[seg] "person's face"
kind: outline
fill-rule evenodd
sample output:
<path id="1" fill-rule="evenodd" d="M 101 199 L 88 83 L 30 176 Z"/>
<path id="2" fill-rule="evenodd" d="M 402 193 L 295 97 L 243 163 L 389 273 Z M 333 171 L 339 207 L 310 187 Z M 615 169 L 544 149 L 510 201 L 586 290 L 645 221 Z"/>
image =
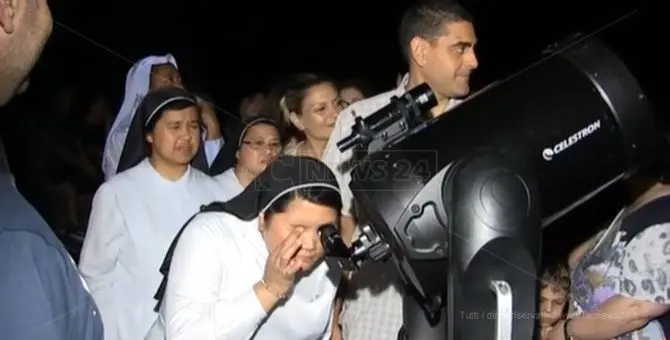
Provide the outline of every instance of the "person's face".
<path id="1" fill-rule="evenodd" d="M 94 126 L 101 126 L 105 124 L 108 118 L 110 118 L 112 113 L 111 112 L 108 104 L 104 97 L 98 96 L 93 102 L 90 107 L 86 120 L 87 124 Z"/>
<path id="2" fill-rule="evenodd" d="M 183 85 L 181 76 L 176 68 L 171 64 L 165 64 L 161 65 L 157 65 L 153 67 L 150 80 L 150 89 L 153 90 L 159 88 L 171 86 L 182 88 L 184 87 Z"/>
<path id="3" fill-rule="evenodd" d="M 166 110 L 156 123 L 154 129 L 147 137 L 147 141 L 151 144 L 152 151 L 151 158 L 157 157 L 170 164 L 177 165 L 185 165 L 189 164 L 196 154 L 200 144 L 200 119 L 199 114 L 195 106 L 191 106 L 180 110 Z"/>
<path id="4" fill-rule="evenodd" d="M 541 326 L 545 327 L 553 325 L 559 321 L 561 317 L 567 301 L 567 292 L 550 284 L 545 287 L 541 290 L 540 303 L 541 321 L 540 319 Z"/>
<path id="5" fill-rule="evenodd" d="M 458 21 L 445 25 L 444 34 L 430 41 L 417 37 L 412 40 L 411 46 L 412 58 L 419 67 L 419 71 L 433 90 L 440 96 L 446 98 L 462 97 L 468 94 L 470 90 L 469 85 L 470 75 L 479 66 L 475 51 L 477 40 L 473 25 L 466 21 Z"/>
<path id="6" fill-rule="evenodd" d="M 53 25 L 51 14 L 46 0 L 36 0 L 32 2 L 27 0 L 4 3 L 0 8 L 0 77 L 2 77 L 2 84 L 0 84 L 0 107 L 8 102 L 25 80 L 37 61 L 52 31 Z M 14 16 L 7 14 L 14 12 Z"/>
<path id="7" fill-rule="evenodd" d="M 265 103 L 266 97 L 264 93 L 258 93 L 254 95 L 246 97 L 241 101 L 239 108 L 240 117 L 244 120 L 250 120 L 259 115 Z"/>
<path id="8" fill-rule="evenodd" d="M 273 214 L 269 219 L 265 219 L 262 214 L 259 220 L 260 228 L 269 251 L 271 251 L 280 245 L 293 231 L 297 231 L 301 233 L 300 240 L 301 246 L 296 255 L 296 259 L 305 264 L 303 271 L 309 270 L 324 254 L 324 250 L 321 244 L 319 234 L 319 228 L 326 224 L 333 224 L 337 225 L 338 213 L 332 208 L 312 203 L 300 198 L 295 198 L 288 206 L 287 210 L 282 213 Z"/>
<path id="9" fill-rule="evenodd" d="M 340 95 L 343 101 L 348 105 L 352 104 L 365 98 L 361 91 L 355 87 L 348 87 L 340 90 Z"/>
<path id="10" fill-rule="evenodd" d="M 307 137 L 318 140 L 326 140 L 330 137 L 339 113 L 344 109 L 345 104 L 339 95 L 338 91 L 334 85 L 330 83 L 322 83 L 314 86 L 307 90 L 307 94 L 303 100 L 301 107 L 301 114 L 291 113 L 291 120 L 298 129 L 304 132 Z"/>
<path id="11" fill-rule="evenodd" d="M 259 123 L 249 128 L 236 155 L 238 161 L 237 166 L 252 174 L 257 175 L 261 173 L 268 165 L 276 159 L 281 151 L 281 143 L 278 131 L 274 126 L 267 124 Z"/>

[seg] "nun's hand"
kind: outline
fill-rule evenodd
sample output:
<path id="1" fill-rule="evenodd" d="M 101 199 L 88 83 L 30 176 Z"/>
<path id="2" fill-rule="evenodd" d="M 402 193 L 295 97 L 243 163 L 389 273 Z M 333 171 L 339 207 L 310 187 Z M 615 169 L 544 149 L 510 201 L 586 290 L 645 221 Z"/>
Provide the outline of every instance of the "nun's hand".
<path id="1" fill-rule="evenodd" d="M 295 256 L 300 249 L 302 245 L 300 241 L 301 231 L 293 231 L 285 240 L 270 253 L 265 266 L 265 272 L 263 278 L 266 288 L 273 294 L 280 298 L 285 297 L 289 292 L 293 286 L 296 274 L 301 269 L 307 265 Z"/>

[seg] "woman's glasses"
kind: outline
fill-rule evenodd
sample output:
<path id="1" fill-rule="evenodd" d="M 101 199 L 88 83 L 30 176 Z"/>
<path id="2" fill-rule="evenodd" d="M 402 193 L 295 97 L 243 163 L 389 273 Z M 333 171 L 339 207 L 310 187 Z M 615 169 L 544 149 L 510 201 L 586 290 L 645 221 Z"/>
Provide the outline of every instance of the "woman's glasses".
<path id="1" fill-rule="evenodd" d="M 265 150 L 269 151 L 273 153 L 277 153 L 281 151 L 282 147 L 281 143 L 277 142 L 266 142 L 262 140 L 258 140 L 252 141 L 244 140 L 246 141 L 242 141 L 242 144 L 247 145 L 251 148 L 257 151 L 265 151 Z"/>

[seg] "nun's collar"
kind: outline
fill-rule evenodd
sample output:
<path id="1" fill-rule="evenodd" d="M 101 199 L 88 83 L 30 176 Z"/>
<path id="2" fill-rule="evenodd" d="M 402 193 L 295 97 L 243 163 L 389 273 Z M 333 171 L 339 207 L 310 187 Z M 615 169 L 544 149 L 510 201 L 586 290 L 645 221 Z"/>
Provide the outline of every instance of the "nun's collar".
<path id="1" fill-rule="evenodd" d="M 158 171 L 150 162 L 149 158 L 145 158 L 145 160 L 140 165 L 144 167 L 151 173 L 151 180 L 159 185 L 176 186 L 181 186 L 185 185 L 190 177 L 192 172 L 192 168 L 189 164 L 186 170 L 180 178 L 175 180 L 171 180 L 167 179 L 161 175 Z"/>

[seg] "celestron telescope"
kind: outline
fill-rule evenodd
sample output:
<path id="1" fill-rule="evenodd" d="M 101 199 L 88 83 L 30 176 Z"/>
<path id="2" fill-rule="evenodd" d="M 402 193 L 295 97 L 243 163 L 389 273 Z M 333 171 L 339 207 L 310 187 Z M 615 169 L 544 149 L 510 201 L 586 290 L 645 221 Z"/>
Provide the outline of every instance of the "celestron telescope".
<path id="1" fill-rule="evenodd" d="M 414 340 L 471 339 L 535 339 L 538 287 L 537 278 L 541 252 L 541 229 L 614 184 L 628 178 L 654 161 L 663 143 L 648 96 L 629 66 L 603 42 L 603 33 L 590 36 L 576 36 L 553 47 L 546 59 L 473 95 L 464 103 L 436 119 L 428 121 L 421 119 L 421 114 L 435 105 L 434 95 L 426 84 L 415 88 L 367 118 L 358 118 L 350 136 L 337 144 L 343 150 L 354 148 L 358 159 L 350 185 L 355 197 L 362 233 L 349 249 L 332 228 L 322 230 L 322 240 L 329 257 L 338 259 L 343 268 L 356 269 L 366 261 L 377 261 L 392 257 L 405 284 L 404 326 L 399 338 Z M 635 24 L 634 15 L 611 27 L 625 30 Z"/>

